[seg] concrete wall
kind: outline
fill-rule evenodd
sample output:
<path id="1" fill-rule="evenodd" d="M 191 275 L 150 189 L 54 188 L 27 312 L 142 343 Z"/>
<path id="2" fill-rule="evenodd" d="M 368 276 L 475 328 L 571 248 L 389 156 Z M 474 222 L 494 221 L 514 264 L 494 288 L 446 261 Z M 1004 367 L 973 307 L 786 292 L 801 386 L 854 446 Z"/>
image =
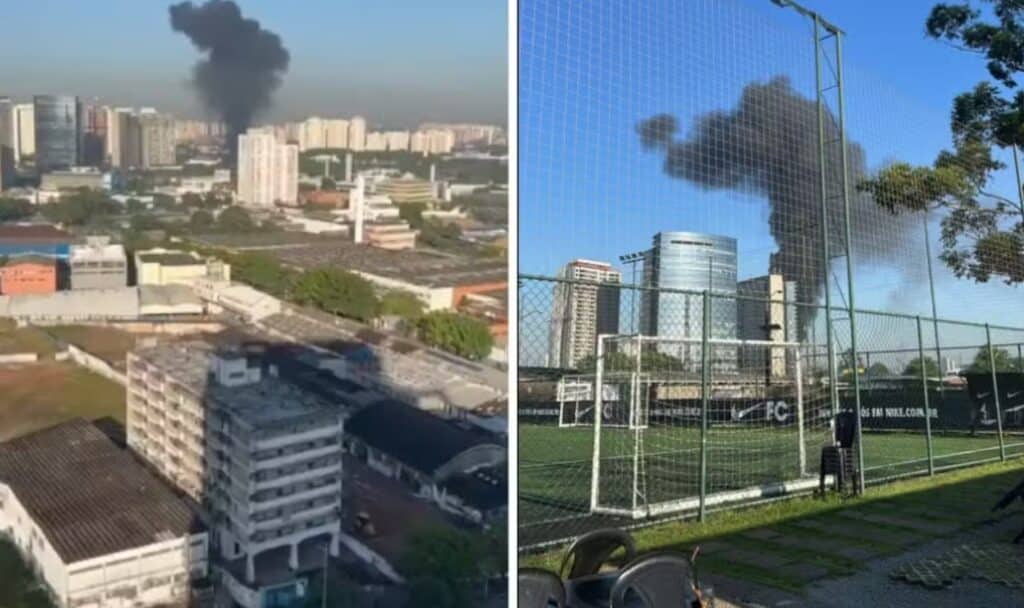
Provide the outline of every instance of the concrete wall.
<path id="1" fill-rule="evenodd" d="M 116 382 L 124 386 L 127 384 L 127 378 L 125 374 L 117 370 L 104 360 L 72 344 L 68 344 L 67 350 L 70 358 L 77 364 L 82 366 L 98 374 Z"/>
<path id="2" fill-rule="evenodd" d="M 67 574 L 64 564 L 48 540 L 29 515 L 9 486 L 0 482 L 0 532 L 14 543 L 37 576 L 44 581 L 58 601 L 65 602 L 67 595 Z"/>
<path id="3" fill-rule="evenodd" d="M 31 353 L 17 353 L 2 355 L 0 355 L 0 365 L 27 363 L 35 363 L 38 359 L 38 354 L 33 352 Z"/>
<path id="4" fill-rule="evenodd" d="M 109 289 L 122 288 L 127 285 L 127 266 L 118 269 L 108 268 L 98 270 L 94 269 L 80 269 L 75 267 L 71 267 L 70 280 L 71 289 Z"/>

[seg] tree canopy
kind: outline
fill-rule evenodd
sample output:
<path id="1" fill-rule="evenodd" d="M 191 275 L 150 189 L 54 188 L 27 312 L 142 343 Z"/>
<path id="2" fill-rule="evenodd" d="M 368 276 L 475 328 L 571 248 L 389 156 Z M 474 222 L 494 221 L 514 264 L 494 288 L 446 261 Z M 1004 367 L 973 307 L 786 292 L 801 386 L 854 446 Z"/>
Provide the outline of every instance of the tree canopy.
<path id="1" fill-rule="evenodd" d="M 28 201 L 23 199 L 5 198 L 0 198 L 0 222 L 6 222 L 23 220 L 33 215 L 35 211 L 32 204 Z"/>
<path id="2" fill-rule="evenodd" d="M 935 359 L 927 356 L 924 356 L 924 368 L 926 376 L 930 378 L 941 376 L 941 371 L 939 366 Z M 915 358 L 910 360 L 904 369 L 902 375 L 907 376 L 920 377 L 922 368 L 922 362 L 920 358 Z"/>
<path id="3" fill-rule="evenodd" d="M 389 291 L 380 296 L 380 302 L 379 313 L 382 315 L 394 315 L 406 320 L 414 322 L 421 318 L 425 311 L 425 305 L 423 301 L 410 292 L 402 291 Z"/>
<path id="4" fill-rule="evenodd" d="M 473 533 L 452 528 L 436 527 L 423 529 L 411 535 L 406 544 L 406 550 L 399 563 L 400 568 L 409 581 L 418 605 L 442 608 L 470 608 L 478 605 L 474 592 L 477 587 L 477 580 L 490 574 L 488 566 L 492 561 L 490 542 Z"/>
<path id="5" fill-rule="evenodd" d="M 1016 358 L 1011 356 L 1009 352 L 1005 349 L 996 347 L 992 351 L 992 357 L 990 362 L 989 350 L 989 346 L 982 346 L 977 352 L 972 362 L 966 371 L 970 373 L 976 373 L 991 372 L 992 368 L 992 361 L 995 361 L 995 372 L 1007 372 L 1020 371 L 1020 364 Z"/>
<path id="6" fill-rule="evenodd" d="M 237 206 L 231 206 L 221 212 L 217 218 L 217 228 L 226 232 L 250 232 L 256 230 L 257 227 L 246 210 Z"/>
<path id="7" fill-rule="evenodd" d="M 97 223 L 101 221 L 107 216 L 120 212 L 121 208 L 104 193 L 90 190 L 83 189 L 69 194 L 63 195 L 59 201 L 41 206 L 40 211 L 49 221 L 70 226 L 78 226 Z"/>
<path id="8" fill-rule="evenodd" d="M 325 311 L 366 322 L 376 318 L 378 307 L 378 301 L 372 285 L 362 277 L 346 271 L 335 268 L 324 267 L 308 271 L 300 276 L 295 283 L 292 294 L 299 303 L 315 305 Z"/>
<path id="9" fill-rule="evenodd" d="M 961 50 L 985 56 L 988 73 L 995 82 L 983 81 L 954 99 L 951 115 L 952 149 L 941 151 L 930 166 L 916 166 L 903 162 L 893 163 L 859 185 L 859 189 L 872 195 L 877 204 L 894 213 L 918 213 L 942 209 L 940 259 L 959 277 L 983 283 L 995 278 L 1013 284 L 1024 282 L 1024 212 L 1015 196 L 1009 199 L 988 190 L 994 173 L 1005 166 L 996 158 L 995 150 L 1024 145 L 1024 90 L 1019 89 L 1015 76 L 1024 69 L 1024 4 L 1016 0 L 987 0 L 995 17 L 991 20 L 971 2 L 935 5 L 926 21 L 926 32 L 930 37 L 947 42 Z"/>
<path id="10" fill-rule="evenodd" d="M 417 324 L 420 339 L 427 344 L 472 360 L 479 360 L 488 356 L 493 346 L 493 340 L 488 327 L 484 322 L 462 314 L 446 311 L 436 311 L 424 315 Z"/>

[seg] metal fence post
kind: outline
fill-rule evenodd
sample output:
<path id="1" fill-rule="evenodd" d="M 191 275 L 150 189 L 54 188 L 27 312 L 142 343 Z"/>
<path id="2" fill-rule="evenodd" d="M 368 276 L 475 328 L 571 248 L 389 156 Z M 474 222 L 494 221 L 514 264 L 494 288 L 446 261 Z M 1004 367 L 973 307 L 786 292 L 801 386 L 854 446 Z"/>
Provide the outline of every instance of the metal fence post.
<path id="1" fill-rule="evenodd" d="M 934 475 L 934 461 L 932 437 L 930 423 L 930 406 L 927 370 L 925 363 L 922 323 L 920 314 L 916 318 L 919 352 L 919 360 L 921 369 L 921 373 L 923 396 L 926 439 L 928 466 L 928 471 L 929 475 Z"/>
<path id="2" fill-rule="evenodd" d="M 699 520 L 703 522 L 706 516 L 707 464 L 708 459 L 707 446 L 708 424 L 710 397 L 710 378 L 711 374 L 710 343 L 711 309 L 710 290 L 704 290 L 702 299 L 703 305 L 701 377 L 701 424 L 700 447 Z"/>
<path id="3" fill-rule="evenodd" d="M 640 417 L 642 405 L 641 381 L 642 371 L 642 337 L 637 334 L 635 342 L 636 353 L 635 358 L 635 370 L 632 376 L 632 405 L 628 423 L 633 426 L 633 477 L 631 506 L 634 513 L 637 513 L 640 481 L 640 453 L 642 449 L 640 435 L 641 424 Z"/>
<path id="4" fill-rule="evenodd" d="M 986 339 L 990 369 L 993 384 L 992 391 L 995 407 L 995 411 L 999 444 L 1000 460 L 1005 462 L 1006 456 L 1002 425 L 1002 420 L 997 375 L 993 347 L 991 337 L 990 325 L 986 322 L 985 326 L 986 332 Z"/>
<path id="5" fill-rule="evenodd" d="M 597 510 L 599 503 L 600 446 L 603 403 L 604 347 L 605 335 L 598 335 L 596 349 L 594 396 L 594 431 L 591 482 L 591 501 L 590 506 L 592 514 Z"/>

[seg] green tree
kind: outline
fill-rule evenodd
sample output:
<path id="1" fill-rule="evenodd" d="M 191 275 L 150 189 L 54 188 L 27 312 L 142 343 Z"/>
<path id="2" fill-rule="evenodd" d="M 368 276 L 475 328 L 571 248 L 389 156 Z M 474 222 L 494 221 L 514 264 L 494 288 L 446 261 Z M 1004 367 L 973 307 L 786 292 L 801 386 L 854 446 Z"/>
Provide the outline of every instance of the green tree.
<path id="1" fill-rule="evenodd" d="M 924 369 L 927 377 L 931 378 L 941 376 L 940 367 L 934 358 L 924 356 Z M 920 377 L 921 373 L 922 365 L 920 358 L 913 358 L 906 366 L 903 371 L 902 375 L 907 376 Z"/>
<path id="2" fill-rule="evenodd" d="M 1017 202 L 986 190 L 994 172 L 1004 167 L 994 150 L 1024 145 L 1024 90 L 1020 90 L 1014 76 L 1024 69 L 1024 11 L 1018 0 L 987 0 L 979 3 L 936 4 L 926 20 L 926 33 L 933 38 L 945 41 L 962 50 L 985 56 L 988 73 L 998 84 L 984 81 L 954 99 L 951 120 L 953 143 L 952 150 L 942 150 L 930 166 L 915 166 L 902 162 L 892 164 L 857 186 L 863 191 L 870 193 L 878 204 L 894 213 L 925 212 L 931 209 L 942 209 L 940 259 L 959 277 L 984 282 L 997 278 L 1011 284 L 1024 282 L 1024 222 Z M 992 4 L 991 12 L 976 8 L 981 4 Z"/>
<path id="3" fill-rule="evenodd" d="M 489 355 L 493 346 L 493 340 L 487 324 L 477 319 L 457 313 L 445 311 L 436 311 L 424 315 L 417 324 L 420 339 L 427 344 L 469 359 L 480 360 Z"/>
<path id="4" fill-rule="evenodd" d="M 263 253 L 243 253 L 230 258 L 233 278 L 277 297 L 286 297 L 291 291 L 297 279 L 297 272 L 286 268 L 274 257 Z"/>
<path id="5" fill-rule="evenodd" d="M 189 220 L 189 227 L 193 233 L 199 233 L 208 232 L 216 227 L 214 216 L 210 212 L 203 209 L 199 209 L 192 213 Z"/>
<path id="6" fill-rule="evenodd" d="M 335 268 L 318 268 L 302 274 L 294 284 L 293 295 L 299 303 L 313 305 L 325 311 L 367 322 L 377 317 L 378 301 L 372 285 L 362 277 L 346 271 Z"/>
<path id="7" fill-rule="evenodd" d="M 881 378 L 891 376 L 891 372 L 885 364 L 877 362 L 870 365 L 864 372 L 864 376 L 868 378 Z"/>
<path id="8" fill-rule="evenodd" d="M 381 295 L 379 313 L 382 315 L 394 315 L 411 322 L 415 322 L 422 317 L 425 311 L 425 305 L 422 300 L 411 293 L 404 291 L 389 291 Z"/>
<path id="9" fill-rule="evenodd" d="M 423 227 L 424 221 L 422 214 L 426 209 L 426 203 L 404 203 L 399 206 L 399 214 L 402 219 L 409 223 L 410 227 L 418 229 Z"/>
<path id="10" fill-rule="evenodd" d="M 28 201 L 23 199 L 5 198 L 0 198 L 0 222 L 18 221 L 28 218 L 34 214 L 33 205 Z"/>
<path id="11" fill-rule="evenodd" d="M 41 213 L 50 221 L 70 226 L 77 226 L 100 223 L 108 216 L 120 212 L 121 208 L 104 193 L 85 189 L 64 194 L 59 201 L 41 206 Z"/>
<path id="12" fill-rule="evenodd" d="M 996 347 L 992 351 L 992 361 L 990 361 L 989 350 L 988 345 L 980 347 L 972 362 L 966 371 L 972 373 L 976 373 L 991 372 L 992 368 L 991 362 L 994 361 L 996 372 L 1008 372 L 1019 371 L 1019 364 L 1015 357 L 1011 357 L 1010 353 L 1005 349 Z"/>
<path id="13" fill-rule="evenodd" d="M 217 218 L 217 228 L 226 232 L 251 232 L 255 230 L 256 226 L 246 210 L 237 206 L 232 206 L 221 212 Z"/>
<path id="14" fill-rule="evenodd" d="M 399 568 L 410 582 L 417 605 L 445 608 L 470 608 L 478 605 L 474 592 L 483 576 L 487 576 L 488 552 L 489 544 L 475 534 L 454 528 L 426 528 L 412 534 L 406 543 L 406 549 L 399 561 Z"/>

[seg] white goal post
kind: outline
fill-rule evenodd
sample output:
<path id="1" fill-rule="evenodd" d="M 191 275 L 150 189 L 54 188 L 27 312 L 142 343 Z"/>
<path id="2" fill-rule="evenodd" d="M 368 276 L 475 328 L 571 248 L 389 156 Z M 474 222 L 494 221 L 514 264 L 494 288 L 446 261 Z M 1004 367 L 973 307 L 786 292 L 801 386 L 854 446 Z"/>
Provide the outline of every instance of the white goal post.
<path id="1" fill-rule="evenodd" d="M 795 342 L 709 338 L 707 343 L 716 368 L 706 386 L 700 373 L 702 338 L 609 334 L 598 336 L 591 397 L 594 411 L 604 412 L 607 386 L 629 386 L 622 394 L 628 424 L 609 422 L 606 416 L 594 416 L 585 423 L 594 426 L 590 512 L 638 519 L 696 510 L 700 505 L 711 506 L 753 500 L 810 489 L 819 483 L 807 461 L 808 431 L 813 444 L 826 435 L 828 424 L 821 406 L 821 395 L 811 394 L 816 408 L 808 417 L 806 400 L 809 391 L 824 392 L 825 388 L 811 384 L 803 369 L 801 350 L 813 346 Z M 693 473 L 702 449 L 717 455 L 708 477 L 715 480 L 702 490 Z M 708 441 L 700 431 L 699 421 L 705 417 L 712 419 L 718 443 Z M 645 357 L 659 355 L 665 368 L 643 370 Z M 623 369 L 626 361 L 633 361 L 632 369 Z"/>

